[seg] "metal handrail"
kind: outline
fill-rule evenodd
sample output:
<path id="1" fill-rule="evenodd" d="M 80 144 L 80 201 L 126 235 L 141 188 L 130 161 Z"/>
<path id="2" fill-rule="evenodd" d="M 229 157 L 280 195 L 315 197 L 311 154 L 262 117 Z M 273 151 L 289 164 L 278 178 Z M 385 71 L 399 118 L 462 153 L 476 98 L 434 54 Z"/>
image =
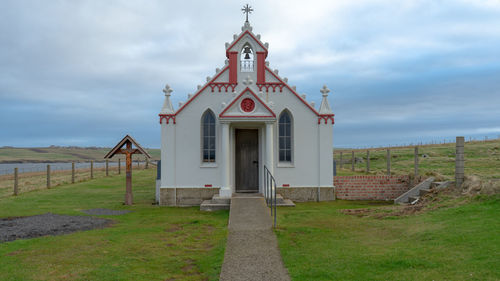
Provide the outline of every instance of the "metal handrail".
<path id="1" fill-rule="evenodd" d="M 269 206 L 271 210 L 271 216 L 274 216 L 274 228 L 276 228 L 277 221 L 276 216 L 276 181 L 272 174 L 266 166 L 264 164 L 264 194 L 268 208 Z"/>

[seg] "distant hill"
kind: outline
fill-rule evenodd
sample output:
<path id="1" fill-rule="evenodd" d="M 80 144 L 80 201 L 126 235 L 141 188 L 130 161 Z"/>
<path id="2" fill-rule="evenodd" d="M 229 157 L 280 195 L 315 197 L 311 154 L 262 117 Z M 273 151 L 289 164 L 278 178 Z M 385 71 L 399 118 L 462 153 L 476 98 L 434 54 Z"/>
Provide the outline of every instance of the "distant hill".
<path id="1" fill-rule="evenodd" d="M 12 163 L 35 162 L 70 162 L 74 161 L 79 162 L 94 160 L 104 161 L 103 157 L 112 148 L 94 147 L 66 147 L 52 146 L 50 147 L 24 148 L 6 147 L 0 147 L 0 163 Z M 160 149 L 146 149 L 155 161 L 160 159 Z M 132 159 L 140 159 L 144 157 L 140 155 L 134 155 Z M 119 159 L 115 155 L 116 160 Z M 120 157 L 120 158 L 124 159 L 124 157 Z"/>

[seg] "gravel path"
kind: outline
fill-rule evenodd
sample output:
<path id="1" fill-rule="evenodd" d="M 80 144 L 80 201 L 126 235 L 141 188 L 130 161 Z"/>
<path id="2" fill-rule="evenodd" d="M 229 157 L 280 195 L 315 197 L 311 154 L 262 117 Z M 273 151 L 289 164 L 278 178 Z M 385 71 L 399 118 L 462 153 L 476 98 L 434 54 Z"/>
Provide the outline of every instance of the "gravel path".
<path id="1" fill-rule="evenodd" d="M 128 210 L 113 210 L 109 209 L 97 208 L 98 209 L 94 209 L 84 210 L 83 212 L 89 215 L 121 215 L 132 212 Z"/>
<path id="2" fill-rule="evenodd" d="M 113 221 L 106 219 L 84 216 L 73 216 L 48 213 L 44 214 L 27 217 L 14 218 L 0 219 L 0 242 L 5 242 L 20 239 L 24 239 L 50 235 L 61 235 L 83 230 L 89 230 L 108 226 Z"/>
<path id="3" fill-rule="evenodd" d="M 231 201 L 229 224 L 228 227 L 229 231 L 224 260 L 221 271 L 220 280 L 224 281 L 253 280 L 251 281 L 268 280 L 276 281 L 281 280 L 290 280 L 288 272 L 283 263 L 279 249 L 276 237 L 272 229 L 273 222 L 263 196 L 256 196 L 234 197 L 234 194 Z"/>

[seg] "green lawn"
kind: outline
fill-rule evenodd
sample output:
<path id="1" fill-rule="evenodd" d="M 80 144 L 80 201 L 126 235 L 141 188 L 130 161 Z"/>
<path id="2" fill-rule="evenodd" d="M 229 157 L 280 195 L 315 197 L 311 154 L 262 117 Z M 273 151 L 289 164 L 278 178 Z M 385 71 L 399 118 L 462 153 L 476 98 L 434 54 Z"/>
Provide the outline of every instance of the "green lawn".
<path id="1" fill-rule="evenodd" d="M 122 205 L 125 185 L 124 176 L 115 176 L 69 185 L 65 185 L 52 189 L 25 193 L 19 196 L 0 199 L 0 217 L 11 217 L 32 215 L 50 212 L 59 214 L 84 215 L 81 210 L 93 208 L 126 209 L 134 212 L 118 216 L 101 216 L 115 221 L 112 227 L 58 236 L 47 236 L 39 238 L 0 243 L 0 280 L 217 280 L 219 275 L 224 253 L 227 230 L 228 211 L 200 212 L 198 208 L 180 208 L 160 207 L 153 205 L 155 169 L 135 171 L 133 175 L 134 205 L 129 207 Z"/>
<path id="2" fill-rule="evenodd" d="M 279 228 L 276 232 L 284 262 L 294 280 L 500 280 L 500 196 L 478 199 L 471 199 L 471 203 L 451 208 L 442 208 L 417 215 L 379 219 L 342 214 L 339 210 L 350 208 L 365 208 L 376 202 L 342 201 L 315 203 L 300 203 L 294 208 L 279 208 L 278 213 Z"/>
<path id="3" fill-rule="evenodd" d="M 500 179 L 500 140 L 465 142 L 465 175 L 476 175 L 483 179 Z M 419 175 L 437 176 L 444 179 L 451 180 L 454 178 L 455 166 L 455 143 L 447 143 L 447 144 L 419 146 Z M 391 148 L 391 171 L 393 174 L 404 175 L 413 174 L 414 170 L 414 147 L 405 147 L 401 148 Z M 363 158 L 363 163 L 355 163 L 355 172 L 351 171 L 351 163 L 345 163 L 351 160 L 351 156 L 352 150 L 346 149 L 336 149 L 334 152 L 334 159 L 340 160 L 340 152 L 342 152 L 343 165 L 343 169 L 340 169 L 340 165 L 337 166 L 338 176 L 351 175 L 360 175 L 365 174 L 366 168 L 366 150 L 355 150 L 355 157 Z M 378 148 L 370 149 L 370 170 L 371 174 L 386 174 L 387 170 L 387 154 L 386 149 Z M 427 157 L 423 157 L 424 153 Z"/>

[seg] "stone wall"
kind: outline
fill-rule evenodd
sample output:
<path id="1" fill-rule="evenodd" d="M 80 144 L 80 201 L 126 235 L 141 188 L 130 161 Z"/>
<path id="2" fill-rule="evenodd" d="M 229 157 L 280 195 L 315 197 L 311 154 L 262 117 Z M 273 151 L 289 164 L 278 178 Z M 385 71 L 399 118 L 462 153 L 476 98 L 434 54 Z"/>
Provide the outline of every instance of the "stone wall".
<path id="1" fill-rule="evenodd" d="M 313 202 L 317 201 L 318 191 L 318 187 L 277 187 L 277 193 L 282 195 L 283 199 L 289 199 L 295 202 Z M 321 187 L 320 190 L 320 201 L 330 201 L 335 200 L 335 193 L 333 187 Z"/>
<path id="2" fill-rule="evenodd" d="M 173 206 L 199 206 L 203 200 L 210 200 L 215 195 L 219 195 L 219 188 L 207 187 L 202 188 L 160 188 L 160 205 Z"/>
<path id="3" fill-rule="evenodd" d="M 411 188 L 410 180 L 408 176 L 337 176 L 333 178 L 336 191 L 336 199 L 353 200 L 393 200 Z"/>

